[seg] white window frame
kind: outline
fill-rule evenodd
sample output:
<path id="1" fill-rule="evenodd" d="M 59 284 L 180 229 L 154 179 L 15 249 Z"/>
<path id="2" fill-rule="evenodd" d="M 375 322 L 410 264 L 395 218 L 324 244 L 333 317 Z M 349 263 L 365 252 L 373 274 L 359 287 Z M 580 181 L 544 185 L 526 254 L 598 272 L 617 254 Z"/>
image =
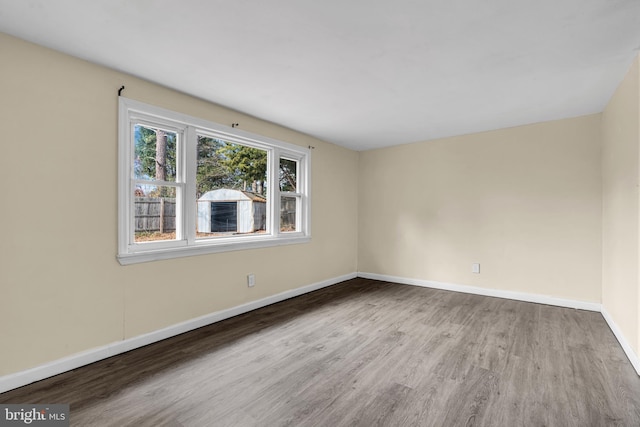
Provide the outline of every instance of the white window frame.
<path id="1" fill-rule="evenodd" d="M 311 151 L 307 148 L 266 137 L 126 98 L 119 97 L 118 212 L 118 260 L 122 265 L 212 253 L 250 249 L 309 242 L 311 238 L 310 216 L 311 212 L 310 184 Z M 191 203 L 196 197 L 197 135 L 205 135 L 265 150 L 268 158 L 267 171 L 267 231 L 263 234 L 196 239 L 196 203 Z M 176 188 L 176 240 L 134 243 L 134 192 L 136 181 L 133 171 L 135 141 L 132 128 L 136 124 L 143 124 L 176 133 L 178 140 L 176 147 L 177 181 L 165 183 Z M 280 196 L 295 195 L 300 201 L 296 211 L 298 230 L 289 232 L 280 232 Z M 298 163 L 298 188 L 296 193 L 281 192 L 279 182 L 280 158 L 295 159 Z M 163 185 L 156 180 L 152 185 Z"/>

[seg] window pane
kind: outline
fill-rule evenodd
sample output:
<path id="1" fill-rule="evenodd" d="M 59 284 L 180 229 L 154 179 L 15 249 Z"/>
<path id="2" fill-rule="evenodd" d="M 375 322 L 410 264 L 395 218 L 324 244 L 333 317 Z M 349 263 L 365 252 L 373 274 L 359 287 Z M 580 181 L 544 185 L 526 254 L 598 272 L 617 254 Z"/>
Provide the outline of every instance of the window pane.
<path id="1" fill-rule="evenodd" d="M 297 223 L 297 211 L 298 197 L 292 196 L 281 196 L 280 219 L 280 232 L 290 232 L 297 231 L 298 226 Z"/>
<path id="2" fill-rule="evenodd" d="M 147 180 L 176 181 L 176 151 L 177 135 L 174 133 L 137 124 L 134 128 L 135 149 L 134 168 L 134 176 L 136 179 Z"/>
<path id="3" fill-rule="evenodd" d="M 231 235 L 265 233 L 267 220 L 267 198 L 266 194 L 267 172 L 267 151 L 202 135 L 198 139 L 196 181 L 197 227 L 196 238 L 207 238 Z"/>
<path id="4" fill-rule="evenodd" d="M 134 234 L 136 243 L 149 241 L 172 240 L 176 240 L 176 188 L 166 186 L 138 185 L 134 192 L 134 223 L 135 227 Z"/>
<path id="5" fill-rule="evenodd" d="M 280 161 L 279 180 L 280 178 L 280 190 L 288 192 L 297 192 L 297 161 L 281 158 Z"/>

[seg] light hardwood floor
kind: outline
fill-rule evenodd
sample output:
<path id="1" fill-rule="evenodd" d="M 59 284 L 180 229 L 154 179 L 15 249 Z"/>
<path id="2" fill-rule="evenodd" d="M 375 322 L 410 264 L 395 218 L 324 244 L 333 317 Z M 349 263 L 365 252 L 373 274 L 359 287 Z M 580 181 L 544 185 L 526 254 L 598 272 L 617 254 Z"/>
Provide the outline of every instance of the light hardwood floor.
<path id="1" fill-rule="evenodd" d="M 640 380 L 599 313 L 360 279 L 356 279 L 255 311 L 0 395 L 0 403 L 70 403 L 72 426 L 358 426 L 640 426 Z"/>

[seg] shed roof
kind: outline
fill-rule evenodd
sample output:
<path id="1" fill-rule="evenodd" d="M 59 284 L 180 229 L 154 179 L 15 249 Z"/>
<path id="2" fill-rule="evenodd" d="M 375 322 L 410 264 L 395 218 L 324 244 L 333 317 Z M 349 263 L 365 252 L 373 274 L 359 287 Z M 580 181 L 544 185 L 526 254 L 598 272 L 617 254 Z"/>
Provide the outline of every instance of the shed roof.
<path id="1" fill-rule="evenodd" d="M 267 198 L 259 194 L 247 191 L 238 190 L 232 189 L 217 189 L 204 193 L 198 200 L 205 201 L 229 201 L 250 200 L 256 202 L 260 202 L 265 203 Z"/>

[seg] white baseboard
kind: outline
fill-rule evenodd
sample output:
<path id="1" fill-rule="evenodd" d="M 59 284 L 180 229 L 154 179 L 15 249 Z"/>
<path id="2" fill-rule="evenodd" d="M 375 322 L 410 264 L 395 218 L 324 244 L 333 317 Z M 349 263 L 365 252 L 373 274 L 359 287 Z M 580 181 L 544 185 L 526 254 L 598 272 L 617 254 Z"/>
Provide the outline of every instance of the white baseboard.
<path id="1" fill-rule="evenodd" d="M 605 320 L 617 339 L 624 351 L 630 362 L 636 371 L 639 376 L 640 374 L 640 359 L 634 351 L 629 343 L 611 316 L 608 312 L 603 305 L 601 312 Z"/>
<path id="2" fill-rule="evenodd" d="M 212 313 L 145 334 L 89 350 L 66 357 L 23 371 L 0 377 L 0 393 L 8 391 L 101 360 L 168 338 L 260 308 L 348 280 L 358 276 L 355 272 L 284 292 L 224 310 Z"/>
<path id="3" fill-rule="evenodd" d="M 423 287 L 487 296 L 549 305 L 600 312 L 602 304 L 561 298 L 543 295 L 486 288 L 432 281 L 369 273 L 359 272 L 358 277 Z"/>
<path id="4" fill-rule="evenodd" d="M 410 285 L 488 296 L 556 306 L 600 312 L 617 339 L 630 362 L 636 371 L 640 376 L 640 358 L 635 353 L 630 345 L 620 330 L 602 304 L 560 298 L 542 295 L 484 288 L 431 281 L 370 273 L 359 272 L 358 277 Z"/>

